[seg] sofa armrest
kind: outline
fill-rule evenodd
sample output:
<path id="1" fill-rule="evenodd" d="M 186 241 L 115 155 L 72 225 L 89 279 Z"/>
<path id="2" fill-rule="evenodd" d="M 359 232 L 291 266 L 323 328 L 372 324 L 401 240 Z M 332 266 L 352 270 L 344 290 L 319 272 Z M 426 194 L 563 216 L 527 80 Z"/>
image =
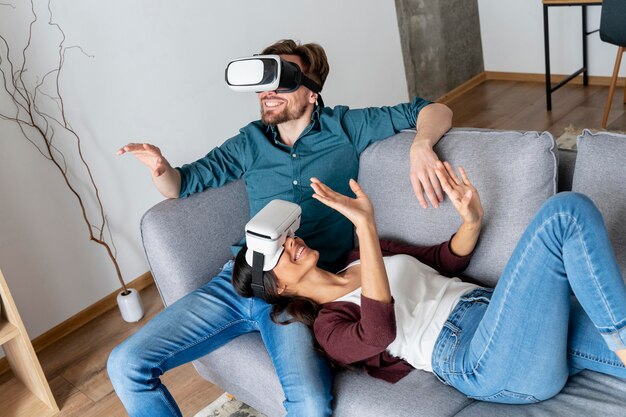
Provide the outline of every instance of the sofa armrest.
<path id="1" fill-rule="evenodd" d="M 245 223 L 249 220 L 249 209 L 247 195 L 243 180 L 239 180 L 215 189 L 210 189 L 183 199 L 174 199 L 162 201 L 147 211 L 142 218 L 140 226 L 143 245 L 153 277 L 165 305 L 169 305 L 186 294 L 203 285 L 216 275 L 225 262 L 233 257 L 229 246 L 243 239 Z"/>

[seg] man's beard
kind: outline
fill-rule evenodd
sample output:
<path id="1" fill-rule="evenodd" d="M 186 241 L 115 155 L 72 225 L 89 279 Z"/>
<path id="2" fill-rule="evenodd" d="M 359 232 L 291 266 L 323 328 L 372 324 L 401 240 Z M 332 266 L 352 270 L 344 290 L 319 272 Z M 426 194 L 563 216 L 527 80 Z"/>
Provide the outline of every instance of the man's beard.
<path id="1" fill-rule="evenodd" d="M 291 109 L 285 105 L 284 109 L 278 113 L 273 113 L 265 112 L 264 109 L 263 102 L 261 105 L 261 118 L 262 122 L 266 125 L 276 125 L 300 118 L 305 114 L 307 106 L 306 104 L 302 104 L 301 106 Z"/>

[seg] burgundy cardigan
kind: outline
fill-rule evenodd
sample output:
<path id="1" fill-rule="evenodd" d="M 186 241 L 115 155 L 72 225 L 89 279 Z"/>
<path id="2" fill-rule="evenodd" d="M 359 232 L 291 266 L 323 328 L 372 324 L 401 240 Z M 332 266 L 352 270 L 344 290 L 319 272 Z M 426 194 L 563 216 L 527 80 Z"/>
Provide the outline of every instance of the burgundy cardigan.
<path id="1" fill-rule="evenodd" d="M 370 375 L 394 383 L 408 374 L 413 368 L 405 361 L 388 353 L 385 349 L 396 339 L 396 325 L 394 303 L 387 304 L 361 296 L 361 306 L 345 301 L 324 303 L 314 324 L 314 332 L 316 340 L 328 355 L 341 364 L 363 366 Z M 380 239 L 383 257 L 399 254 L 409 254 L 445 275 L 459 274 L 468 266 L 472 254 L 461 257 L 452 253 L 449 240 L 438 245 L 421 247 Z M 348 263 L 359 259 L 358 247 L 348 256 Z"/>

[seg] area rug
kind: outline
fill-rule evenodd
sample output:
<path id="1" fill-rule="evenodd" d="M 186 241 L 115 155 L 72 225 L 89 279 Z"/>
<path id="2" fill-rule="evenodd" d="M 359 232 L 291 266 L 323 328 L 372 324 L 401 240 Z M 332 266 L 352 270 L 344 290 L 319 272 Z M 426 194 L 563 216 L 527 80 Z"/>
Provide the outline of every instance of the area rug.
<path id="1" fill-rule="evenodd" d="M 228 394 L 224 393 L 208 406 L 197 413 L 194 417 L 266 417 L 265 415 L 257 411 Z"/>
<path id="2" fill-rule="evenodd" d="M 556 140 L 558 148 L 563 149 L 576 149 L 576 140 L 578 136 L 582 133 L 583 129 L 575 127 L 570 124 Z M 606 132 L 606 130 L 600 129 L 587 129 L 593 133 L 602 132 Z M 618 131 L 610 131 L 614 133 L 626 134 L 626 132 Z"/>

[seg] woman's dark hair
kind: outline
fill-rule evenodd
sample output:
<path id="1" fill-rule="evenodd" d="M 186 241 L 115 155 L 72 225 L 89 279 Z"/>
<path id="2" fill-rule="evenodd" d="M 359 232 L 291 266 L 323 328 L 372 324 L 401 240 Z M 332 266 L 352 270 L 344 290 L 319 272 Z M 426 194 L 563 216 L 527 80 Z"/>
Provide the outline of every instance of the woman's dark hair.
<path id="1" fill-rule="evenodd" d="M 266 295 L 266 301 L 272 305 L 271 317 L 273 321 L 279 324 L 288 324 L 296 321 L 304 324 L 311 329 L 320 309 L 318 304 L 308 298 L 296 296 L 283 296 L 278 293 L 277 280 L 273 271 L 267 271 L 263 273 L 263 278 Z M 232 278 L 232 283 L 234 288 L 239 295 L 249 298 L 254 296 L 251 285 L 252 279 L 252 267 L 246 262 L 245 255 L 248 249 L 244 247 L 239 252 L 235 260 Z M 285 320 L 281 320 L 280 317 L 285 311 L 291 317 Z"/>
<path id="2" fill-rule="evenodd" d="M 313 332 L 313 325 L 317 317 L 320 310 L 320 305 L 308 298 L 296 296 L 283 296 L 278 294 L 277 279 L 273 271 L 267 271 L 263 273 L 263 278 L 266 294 L 266 301 L 273 306 L 270 316 L 275 323 L 285 325 L 295 322 L 299 322 L 304 324 Z M 251 285 L 252 279 L 252 268 L 246 261 L 245 256 L 248 249 L 249 248 L 245 247 L 241 249 L 236 257 L 232 277 L 232 284 L 237 293 L 242 296 L 248 298 L 253 297 L 253 293 Z M 328 355 L 320 346 L 315 337 L 313 337 L 313 342 L 314 348 L 330 361 L 331 365 L 335 368 L 353 370 L 354 368 L 341 363 Z M 280 316 L 284 313 L 288 313 L 288 319 L 280 321 Z"/>

